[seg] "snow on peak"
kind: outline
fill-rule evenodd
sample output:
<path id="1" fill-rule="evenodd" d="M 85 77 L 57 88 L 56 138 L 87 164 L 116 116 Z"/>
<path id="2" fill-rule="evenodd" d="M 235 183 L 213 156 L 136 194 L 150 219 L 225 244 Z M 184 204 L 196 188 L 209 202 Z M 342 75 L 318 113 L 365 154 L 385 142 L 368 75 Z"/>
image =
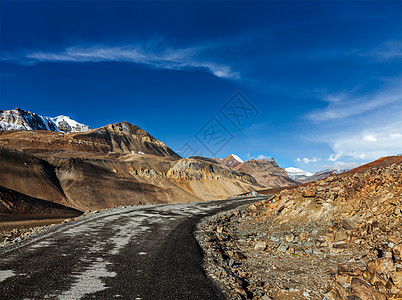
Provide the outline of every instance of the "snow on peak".
<path id="1" fill-rule="evenodd" d="M 300 180 L 304 179 L 313 175 L 313 173 L 305 171 L 301 169 L 293 167 L 287 167 L 289 168 L 285 168 L 285 170 L 290 178 L 294 179 L 295 180 Z"/>
<path id="2" fill-rule="evenodd" d="M 17 108 L 17 109 L 0 111 L 0 130 L 46 130 L 66 133 L 73 132 L 82 132 L 90 130 L 89 126 L 79 123 L 71 119 L 70 117 L 62 115 L 54 118 L 38 115 L 34 113 Z"/>
<path id="3" fill-rule="evenodd" d="M 73 120 L 68 116 L 61 115 L 50 119 L 55 123 L 57 127 L 60 131 L 75 132 L 81 132 L 90 130 L 89 126 L 79 123 L 74 120 Z"/>
<path id="4" fill-rule="evenodd" d="M 234 154 L 231 154 L 232 157 L 239 162 L 242 163 L 244 162 L 240 157 Z"/>
<path id="5" fill-rule="evenodd" d="M 293 167 L 287 167 L 289 168 L 285 168 L 285 170 L 289 175 L 289 173 L 297 175 L 299 175 L 312 176 L 313 174 L 313 173 L 305 171 L 301 169 Z"/>

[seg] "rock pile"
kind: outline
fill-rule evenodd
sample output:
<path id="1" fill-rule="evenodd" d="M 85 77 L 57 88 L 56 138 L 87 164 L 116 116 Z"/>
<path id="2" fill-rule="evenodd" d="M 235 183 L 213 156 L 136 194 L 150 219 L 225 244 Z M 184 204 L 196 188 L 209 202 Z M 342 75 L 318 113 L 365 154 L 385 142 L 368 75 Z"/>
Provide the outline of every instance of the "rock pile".
<path id="1" fill-rule="evenodd" d="M 229 299 L 324 299 L 400 299 L 402 295 L 402 263 L 401 259 L 402 241 L 402 167 L 399 163 L 384 167 L 371 167 L 358 172 L 331 176 L 326 179 L 283 191 L 275 196 L 276 202 L 266 200 L 205 220 L 200 226 L 197 237 L 205 252 L 205 266 L 207 273 L 225 293 Z"/>

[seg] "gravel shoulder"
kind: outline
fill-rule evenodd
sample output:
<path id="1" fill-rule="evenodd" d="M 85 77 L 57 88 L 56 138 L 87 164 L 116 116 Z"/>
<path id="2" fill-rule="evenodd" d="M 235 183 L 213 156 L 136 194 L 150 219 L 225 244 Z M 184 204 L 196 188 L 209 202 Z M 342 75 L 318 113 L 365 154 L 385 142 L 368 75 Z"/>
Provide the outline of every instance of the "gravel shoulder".
<path id="1" fill-rule="evenodd" d="M 328 243 L 326 236 L 326 227 L 318 226 L 272 226 L 270 218 L 262 222 L 255 217 L 259 214 L 256 207 L 265 205 L 260 202 L 251 205 L 247 205 L 203 219 L 197 226 L 195 235 L 203 250 L 204 256 L 203 266 L 207 275 L 219 288 L 224 294 L 226 299 L 329 299 L 333 300 L 350 299 L 366 299 L 371 300 L 402 299 L 401 271 L 402 267 L 399 250 L 401 245 L 397 246 L 392 242 L 380 239 L 377 243 L 386 247 L 394 247 L 388 252 L 377 247 L 369 247 L 358 244 L 348 244 L 344 240 Z M 349 293 L 357 296 L 350 298 Z"/>

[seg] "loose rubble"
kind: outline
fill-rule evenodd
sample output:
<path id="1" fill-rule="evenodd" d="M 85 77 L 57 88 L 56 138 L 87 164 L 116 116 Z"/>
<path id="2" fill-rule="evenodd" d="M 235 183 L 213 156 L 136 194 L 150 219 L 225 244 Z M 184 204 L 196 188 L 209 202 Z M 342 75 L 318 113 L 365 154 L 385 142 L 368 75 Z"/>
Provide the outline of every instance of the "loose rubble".
<path id="1" fill-rule="evenodd" d="M 0 247 L 3 247 L 12 243 L 20 242 L 21 241 L 32 236 L 36 235 L 39 231 L 43 230 L 49 226 L 39 226 L 41 227 L 36 227 L 24 229 L 15 229 L 11 230 L 3 231 L 0 232 Z"/>
<path id="2" fill-rule="evenodd" d="M 265 200 L 205 219 L 198 227 L 196 236 L 205 254 L 204 268 L 207 274 L 225 294 L 227 299 L 402 299 L 402 165 L 394 164 L 388 167 L 373 167 L 354 174 L 333 175 L 324 180 L 286 190 Z"/>
<path id="3" fill-rule="evenodd" d="M 4 247 L 13 243 L 17 243 L 27 239 L 36 235 L 40 232 L 42 233 L 57 224 L 51 224 L 49 225 L 39 226 L 27 228 L 21 228 L 17 229 L 7 230 L 0 231 L 0 247 Z M 71 222 L 77 220 L 81 218 L 81 216 L 73 218 L 68 218 L 63 221 L 62 224 Z M 84 215 L 88 213 L 87 211 Z M 97 211 L 93 212 L 94 213 Z"/>

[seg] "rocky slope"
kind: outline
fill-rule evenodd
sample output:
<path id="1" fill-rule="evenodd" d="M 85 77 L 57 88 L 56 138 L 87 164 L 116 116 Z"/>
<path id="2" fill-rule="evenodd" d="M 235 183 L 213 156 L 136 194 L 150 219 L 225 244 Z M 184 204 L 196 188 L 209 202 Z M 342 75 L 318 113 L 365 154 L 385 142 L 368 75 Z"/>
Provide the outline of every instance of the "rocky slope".
<path id="1" fill-rule="evenodd" d="M 255 178 L 259 184 L 260 184 L 264 187 L 269 188 L 280 187 L 297 184 L 295 181 L 290 178 L 284 169 L 279 167 L 273 158 L 268 160 L 256 160 L 252 159 L 245 162 L 233 168 L 235 171 L 242 172 L 249 174 Z"/>
<path id="2" fill-rule="evenodd" d="M 217 160 L 220 164 L 224 165 L 233 169 L 245 162 L 244 161 L 240 159 L 237 155 L 233 154 L 232 154 L 223 159 L 217 159 Z"/>
<path id="3" fill-rule="evenodd" d="M 43 130 L 33 131 L 4 131 L 0 133 L 0 185 L 31 197 L 55 203 L 82 211 L 107 208 L 122 205 L 130 205 L 140 203 L 161 203 L 194 201 L 218 199 L 260 188 L 253 177 L 232 170 L 212 160 L 198 157 L 183 159 L 163 143 L 140 128 L 126 122 L 122 122 L 85 132 L 65 134 Z"/>
<path id="4" fill-rule="evenodd" d="M 41 116 L 31 112 L 17 108 L 12 110 L 0 110 L 0 130 L 42 130 L 57 131 L 65 133 L 74 132 L 81 132 L 90 130 L 88 126 L 77 122 L 73 120 L 67 116 L 60 116 L 52 118 L 48 117 Z"/>
<path id="5" fill-rule="evenodd" d="M 0 131 L 0 147 L 5 148 L 22 150 L 35 153 L 54 151 L 83 152 L 103 154 L 120 153 L 150 154 L 160 156 L 165 156 L 179 159 L 181 157 L 164 144 L 156 139 L 147 132 L 136 126 L 125 122 L 107 125 L 101 128 L 81 133 L 77 133 L 63 134 L 44 130 L 38 131 Z"/>
<path id="6" fill-rule="evenodd" d="M 273 196 L 270 201 L 263 201 L 205 221 L 200 229 L 199 240 L 206 254 L 207 272 L 226 292 L 229 299 L 324 299 L 401 299 L 402 292 L 402 157 L 388 157 L 339 175 L 332 175 L 326 179 L 285 190 Z"/>
<path id="7" fill-rule="evenodd" d="M 270 188 L 288 186 L 297 184 L 297 182 L 289 177 L 287 173 L 284 169 L 279 167 L 273 158 L 262 159 L 258 160 L 253 159 L 246 161 L 241 160 L 236 154 L 232 154 L 223 159 L 219 158 L 214 159 L 220 164 L 228 167 L 235 171 L 248 174 L 255 178 L 259 184 L 263 187 Z"/>

